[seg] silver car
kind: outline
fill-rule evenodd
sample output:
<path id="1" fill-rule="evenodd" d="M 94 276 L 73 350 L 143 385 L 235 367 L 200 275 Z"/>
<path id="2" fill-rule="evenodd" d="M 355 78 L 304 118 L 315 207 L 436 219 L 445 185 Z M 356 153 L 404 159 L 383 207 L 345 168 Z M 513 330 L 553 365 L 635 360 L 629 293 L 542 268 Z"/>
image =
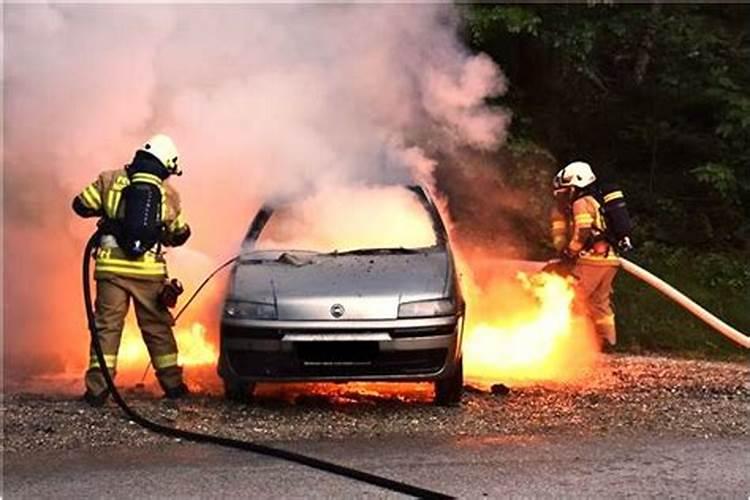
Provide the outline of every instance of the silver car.
<path id="1" fill-rule="evenodd" d="M 233 268 L 221 322 L 221 347 L 218 371 L 223 380 L 227 399 L 244 400 L 251 395 L 258 381 L 434 381 L 435 403 L 442 405 L 457 405 L 461 400 L 463 379 L 461 343 L 464 309 L 453 258 L 444 225 L 433 202 L 423 188 L 416 186 L 397 186 L 415 203 L 427 222 L 432 244 L 422 247 L 395 246 L 328 251 L 324 252 L 290 248 L 263 248 L 264 231 L 284 206 L 263 206 L 253 220 L 242 246 L 240 257 Z"/>

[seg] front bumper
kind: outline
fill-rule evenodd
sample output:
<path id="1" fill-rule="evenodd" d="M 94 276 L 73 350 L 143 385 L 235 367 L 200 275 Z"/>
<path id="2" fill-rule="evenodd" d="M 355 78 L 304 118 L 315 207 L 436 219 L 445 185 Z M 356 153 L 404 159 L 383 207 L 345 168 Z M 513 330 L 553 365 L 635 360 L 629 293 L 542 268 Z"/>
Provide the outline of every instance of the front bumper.
<path id="1" fill-rule="evenodd" d="M 221 351 L 218 370 L 220 377 L 232 381 L 391 380 L 435 380 L 452 374 L 460 353 L 462 322 L 460 317 L 448 317 L 409 319 L 382 321 L 311 321 L 223 320 L 221 327 Z"/>

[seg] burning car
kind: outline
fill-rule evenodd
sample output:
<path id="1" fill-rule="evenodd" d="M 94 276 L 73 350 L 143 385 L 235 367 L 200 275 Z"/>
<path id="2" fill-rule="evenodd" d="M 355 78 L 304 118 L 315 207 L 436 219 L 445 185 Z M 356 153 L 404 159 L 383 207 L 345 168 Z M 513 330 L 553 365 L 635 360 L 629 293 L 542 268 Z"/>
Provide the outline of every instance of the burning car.
<path id="1" fill-rule="evenodd" d="M 455 265 L 444 224 L 435 205 L 425 189 L 417 186 L 393 186 L 325 193 L 308 200 L 263 206 L 252 221 L 232 273 L 221 322 L 219 371 L 228 399 L 244 399 L 250 395 L 259 381 L 434 381 L 436 404 L 455 405 L 461 400 L 463 375 L 461 343 L 464 311 Z"/>

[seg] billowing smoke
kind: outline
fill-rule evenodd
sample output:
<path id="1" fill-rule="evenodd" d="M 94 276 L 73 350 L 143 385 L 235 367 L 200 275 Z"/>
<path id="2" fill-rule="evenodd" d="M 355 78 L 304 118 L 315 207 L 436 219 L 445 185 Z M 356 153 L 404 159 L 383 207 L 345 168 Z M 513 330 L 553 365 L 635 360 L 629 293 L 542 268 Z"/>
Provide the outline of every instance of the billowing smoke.
<path id="1" fill-rule="evenodd" d="M 457 147 L 494 148 L 503 141 L 508 115 L 486 104 L 485 98 L 505 92 L 505 81 L 499 69 L 487 56 L 470 54 L 459 42 L 456 9 L 447 5 L 45 5 L 5 5 L 5 157 L 4 321 L 6 366 L 12 376 L 80 369 L 87 357 L 79 272 L 80 252 L 92 223 L 76 219 L 68 207 L 73 196 L 102 169 L 118 168 L 130 160 L 136 147 L 154 131 L 167 132 L 177 141 L 185 176 L 174 181 L 195 234 L 186 251 L 173 251 L 173 260 L 191 262 L 189 266 L 172 266 L 179 274 L 198 277 L 236 250 L 253 212 L 261 202 L 312 193 L 326 186 L 398 182 L 413 178 L 430 183 L 436 151 L 445 154 Z"/>

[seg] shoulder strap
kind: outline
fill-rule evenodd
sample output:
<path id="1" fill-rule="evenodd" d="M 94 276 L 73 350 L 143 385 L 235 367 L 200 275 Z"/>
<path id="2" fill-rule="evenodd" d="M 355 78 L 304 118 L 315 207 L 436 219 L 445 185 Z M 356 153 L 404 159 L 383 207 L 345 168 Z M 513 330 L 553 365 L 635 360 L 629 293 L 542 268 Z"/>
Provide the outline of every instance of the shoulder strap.
<path id="1" fill-rule="evenodd" d="M 131 183 L 127 173 L 123 172 L 121 174 L 114 178 L 112 183 L 109 187 L 106 194 L 104 206 L 105 212 L 105 216 L 111 219 L 116 219 L 118 214 L 119 207 L 122 196 L 122 191 Z"/>

